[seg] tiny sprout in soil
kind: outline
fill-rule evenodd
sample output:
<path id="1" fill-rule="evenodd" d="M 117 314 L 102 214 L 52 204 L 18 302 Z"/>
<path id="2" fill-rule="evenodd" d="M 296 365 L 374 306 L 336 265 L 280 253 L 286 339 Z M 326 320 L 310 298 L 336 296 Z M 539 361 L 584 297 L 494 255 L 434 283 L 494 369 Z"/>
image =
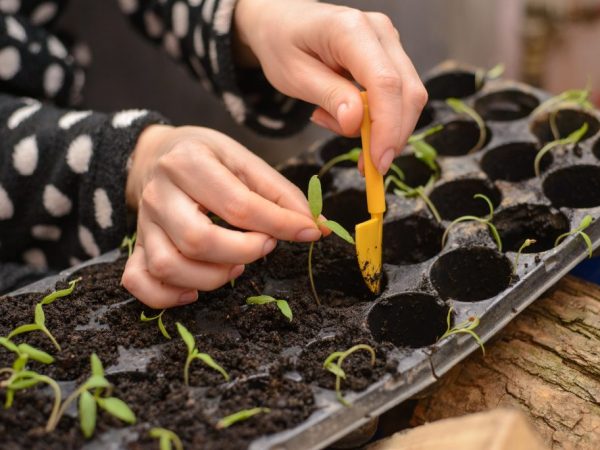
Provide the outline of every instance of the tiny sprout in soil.
<path id="1" fill-rule="evenodd" d="M 555 140 L 560 140 L 560 133 L 557 122 L 557 116 L 560 109 L 568 107 L 578 107 L 586 110 L 593 109 L 593 104 L 589 101 L 590 87 L 586 87 L 585 89 L 577 89 L 567 90 L 541 103 L 531 114 L 532 118 L 545 111 L 550 111 L 549 120 L 550 129 Z"/>
<path id="2" fill-rule="evenodd" d="M 331 353 L 326 359 L 323 364 L 323 368 L 327 370 L 336 376 L 335 387 L 337 400 L 345 406 L 350 406 L 350 403 L 345 400 L 341 391 L 341 380 L 346 378 L 346 374 L 342 367 L 344 360 L 354 352 L 362 350 L 368 351 L 371 355 L 371 365 L 374 366 L 376 358 L 375 351 L 371 346 L 364 344 L 358 344 L 343 352 L 339 351 Z"/>
<path id="3" fill-rule="evenodd" d="M 446 103 L 458 114 L 464 114 L 470 117 L 477 125 L 479 129 L 479 138 L 477 142 L 474 147 L 470 149 L 468 153 L 472 153 L 476 152 L 481 149 L 484 145 L 486 141 L 487 137 L 487 132 L 485 123 L 481 116 L 473 109 L 460 100 L 455 98 L 447 98 Z"/>
<path id="4" fill-rule="evenodd" d="M 408 198 L 419 197 L 423 200 L 433 215 L 438 223 L 441 223 L 442 219 L 437 209 L 429 197 L 426 192 L 431 188 L 435 180 L 434 175 L 430 178 L 426 186 L 418 186 L 414 188 L 409 186 L 397 177 L 393 175 L 388 175 L 385 180 L 385 189 L 387 189 L 389 185 L 393 183 L 397 187 L 394 190 L 394 194 Z"/>
<path id="5" fill-rule="evenodd" d="M 216 425 L 216 429 L 224 429 L 229 427 L 233 425 L 238 422 L 247 420 L 256 415 L 264 413 L 268 413 L 271 411 L 270 408 L 262 407 L 256 407 L 250 409 L 242 410 L 225 417 L 219 420 Z"/>
<path id="6" fill-rule="evenodd" d="M 120 246 L 120 248 L 127 248 L 128 253 L 128 257 L 130 257 L 133 251 L 133 248 L 135 244 L 136 238 L 136 234 L 135 232 L 129 237 L 130 236 L 125 236 Z"/>
<path id="7" fill-rule="evenodd" d="M 68 287 L 64 289 L 55 291 L 49 294 L 42 299 L 40 303 L 43 305 L 48 305 L 52 303 L 57 299 L 70 295 L 73 291 L 76 284 L 83 278 L 79 277 L 79 278 L 70 281 Z"/>
<path id="8" fill-rule="evenodd" d="M 588 255 L 591 259 L 593 255 L 593 246 L 590 237 L 583 231 L 594 221 L 591 215 L 586 215 L 582 220 L 577 228 L 566 233 L 564 233 L 557 237 L 554 246 L 558 246 L 562 240 L 569 236 L 575 235 L 579 235 L 584 241 L 586 245 L 588 250 Z"/>
<path id="9" fill-rule="evenodd" d="M 335 234 L 353 246 L 355 244 L 354 240 L 347 230 L 340 224 L 332 220 L 320 221 L 319 218 L 321 214 L 323 206 L 321 184 L 317 175 L 313 175 L 309 181 L 308 192 L 308 199 L 309 207 L 315 223 L 317 227 L 324 226 L 329 229 Z M 308 259 L 308 270 L 310 283 L 314 298 L 318 305 L 320 305 L 320 301 L 316 289 L 312 269 L 312 257 L 314 246 L 314 240 L 310 245 Z"/>
<path id="10" fill-rule="evenodd" d="M 475 89 L 478 90 L 482 87 L 485 81 L 490 80 L 496 79 L 501 77 L 505 70 L 504 64 L 500 63 L 488 70 L 483 69 L 479 69 L 475 71 Z"/>
<path id="11" fill-rule="evenodd" d="M 469 317 L 467 320 L 458 324 L 453 327 L 451 325 L 451 318 L 453 307 L 450 307 L 447 317 L 447 329 L 445 333 L 438 339 L 438 342 L 452 335 L 457 334 L 468 334 L 472 336 L 479 345 L 481 349 L 483 354 L 485 355 L 485 350 L 484 345 L 480 338 L 473 330 L 479 325 L 480 321 L 478 317 L 474 316 Z"/>
<path id="12" fill-rule="evenodd" d="M 513 275 L 516 273 L 520 256 L 524 250 L 525 249 L 530 246 L 538 242 L 534 239 L 526 239 L 523 243 L 519 248 L 515 257 L 514 263 L 513 266 Z"/>
<path id="13" fill-rule="evenodd" d="M 436 149 L 432 145 L 425 141 L 427 137 L 436 133 L 444 129 L 442 124 L 430 128 L 421 133 L 411 135 L 408 140 L 408 142 L 413 148 L 415 157 L 425 164 L 433 171 L 436 178 L 439 177 L 440 170 L 436 161 L 438 154 Z"/>
<path id="14" fill-rule="evenodd" d="M 291 309 L 287 301 L 280 299 L 276 299 L 270 296 L 266 295 L 261 295 L 259 296 L 252 296 L 247 298 L 246 303 L 249 305 L 264 305 L 272 303 L 275 303 L 277 307 L 284 316 L 291 322 L 293 318 L 293 314 Z"/>
<path id="15" fill-rule="evenodd" d="M 534 162 L 534 170 L 537 177 L 539 177 L 541 172 L 540 165 L 541 161 L 545 154 L 549 152 L 553 149 L 557 147 L 562 146 L 573 144 L 577 144 L 581 140 L 588 130 L 588 123 L 584 123 L 580 128 L 576 130 L 571 133 L 565 138 L 555 140 L 548 143 L 542 147 L 536 155 Z"/>
<path id="16" fill-rule="evenodd" d="M 487 225 L 496 243 L 499 252 L 502 252 L 502 242 L 496 227 L 492 222 L 494 211 L 493 205 L 490 199 L 483 194 L 475 194 L 473 198 L 479 198 L 485 201 L 489 208 L 489 214 L 485 217 L 479 217 L 470 215 L 462 216 L 454 220 L 446 229 L 442 237 L 442 247 L 445 246 L 449 232 L 457 223 L 468 221 L 475 221 Z"/>
<path id="17" fill-rule="evenodd" d="M 195 338 L 181 323 L 177 322 L 176 325 L 179 333 L 182 339 L 185 343 L 188 351 L 187 358 L 184 367 L 184 384 L 189 386 L 189 369 L 191 364 L 195 359 L 199 359 L 212 369 L 220 373 L 226 381 L 229 381 L 230 377 L 228 373 L 218 364 L 214 360 L 211 356 L 205 353 L 200 353 L 197 348 Z"/>
<path id="18" fill-rule="evenodd" d="M 142 312 L 140 318 L 141 322 L 150 322 L 156 320 L 157 322 L 158 327 L 161 333 L 165 338 L 170 339 L 171 339 L 171 337 L 166 329 L 166 328 L 163 322 L 162 317 L 166 310 L 167 309 L 163 309 L 160 313 L 155 316 L 151 317 L 147 317 L 143 311 Z"/>
<path id="19" fill-rule="evenodd" d="M 155 439 L 159 439 L 159 450 L 183 450 L 183 445 L 181 439 L 172 431 L 164 428 L 156 427 L 149 430 L 149 436 Z"/>

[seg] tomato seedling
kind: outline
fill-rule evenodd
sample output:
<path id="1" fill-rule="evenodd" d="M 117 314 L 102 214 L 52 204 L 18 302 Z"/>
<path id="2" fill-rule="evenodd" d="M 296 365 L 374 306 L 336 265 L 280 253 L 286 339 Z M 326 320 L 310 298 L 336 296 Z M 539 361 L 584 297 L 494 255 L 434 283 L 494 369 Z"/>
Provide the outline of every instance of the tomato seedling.
<path id="1" fill-rule="evenodd" d="M 483 119 L 475 110 L 459 99 L 453 98 L 447 98 L 446 103 L 458 114 L 464 114 L 471 118 L 476 124 L 479 130 L 479 137 L 477 143 L 467 153 L 474 153 L 481 149 L 485 144 L 487 137 L 487 131 L 485 123 Z"/>
<path id="2" fill-rule="evenodd" d="M 135 231 L 131 236 L 125 236 L 120 246 L 120 248 L 127 248 L 128 256 L 129 258 L 132 254 L 135 243 L 136 239 L 137 236 Z"/>
<path id="3" fill-rule="evenodd" d="M 277 307 L 284 316 L 291 322 L 293 318 L 293 314 L 291 309 L 287 301 L 280 299 L 276 299 L 270 296 L 266 295 L 261 295 L 259 296 L 251 296 L 246 299 L 246 303 L 249 305 L 267 305 L 265 304 L 275 303 Z"/>
<path id="4" fill-rule="evenodd" d="M 183 445 L 181 440 L 176 433 L 170 430 L 163 428 L 158 427 L 154 427 L 149 430 L 149 436 L 155 439 L 159 439 L 159 450 L 173 450 L 173 448 L 176 450 L 183 450 Z"/>
<path id="5" fill-rule="evenodd" d="M 142 312 L 140 318 L 141 322 L 146 322 L 157 321 L 157 324 L 160 331 L 163 336 L 168 339 L 172 339 L 166 328 L 163 322 L 162 317 L 166 310 L 167 309 L 163 309 L 160 313 L 155 316 L 149 317 L 148 318 L 142 310 Z"/>
<path id="6" fill-rule="evenodd" d="M 577 144 L 583 137 L 586 133 L 588 129 L 587 121 L 578 129 L 569 134 L 566 138 L 557 139 L 546 144 L 538 151 L 534 160 L 534 171 L 536 176 L 539 177 L 541 173 L 541 169 L 540 167 L 542 158 L 549 152 L 555 148 L 560 146 L 564 146 L 572 144 Z"/>
<path id="7" fill-rule="evenodd" d="M 448 337 L 455 334 L 468 334 L 472 336 L 481 348 L 483 355 L 485 355 L 485 349 L 483 343 L 481 339 L 473 330 L 480 324 L 480 319 L 476 316 L 471 316 L 466 320 L 458 324 L 453 327 L 451 325 L 451 315 L 454 307 L 450 307 L 448 312 L 447 319 L 447 329 L 445 333 L 439 338 L 437 342 L 439 342 Z"/>
<path id="8" fill-rule="evenodd" d="M 589 258 L 593 258 L 593 246 L 590 237 L 583 231 L 589 227 L 594 220 L 591 215 L 586 215 L 581 221 L 578 227 L 568 232 L 564 233 L 556 238 L 554 246 L 558 246 L 562 240 L 569 236 L 573 236 L 578 235 L 583 239 L 586 245 L 588 250 L 588 254 Z"/>
<path id="9" fill-rule="evenodd" d="M 523 243 L 519 248 L 516 254 L 515 259 L 513 265 L 513 275 L 516 273 L 520 256 L 524 250 L 525 249 L 530 246 L 538 242 L 534 239 L 525 239 Z"/>
<path id="10" fill-rule="evenodd" d="M 336 376 L 335 385 L 336 396 L 339 402 L 346 406 L 350 406 L 349 402 L 345 400 L 341 391 L 341 380 L 346 378 L 346 374 L 342 367 L 344 360 L 353 353 L 362 350 L 369 352 L 371 356 L 371 366 L 375 366 L 376 356 L 375 351 L 371 346 L 364 344 L 358 344 L 345 351 L 339 351 L 331 353 L 325 360 L 322 367 Z"/>
<path id="11" fill-rule="evenodd" d="M 214 360 L 211 356 L 206 353 L 199 352 L 196 343 L 194 336 L 181 323 L 177 322 L 176 325 L 179 333 L 187 348 L 188 353 L 184 367 L 184 383 L 189 386 L 189 369 L 192 362 L 197 359 L 201 360 L 205 364 L 212 369 L 219 372 L 227 382 L 230 378 L 228 373 L 218 364 Z"/>
<path id="12" fill-rule="evenodd" d="M 270 408 L 262 407 L 256 407 L 249 409 L 243 410 L 236 412 L 221 419 L 217 422 L 216 427 L 218 429 L 224 429 L 229 427 L 239 422 L 247 420 L 256 415 L 264 413 L 268 413 L 271 411 Z"/>

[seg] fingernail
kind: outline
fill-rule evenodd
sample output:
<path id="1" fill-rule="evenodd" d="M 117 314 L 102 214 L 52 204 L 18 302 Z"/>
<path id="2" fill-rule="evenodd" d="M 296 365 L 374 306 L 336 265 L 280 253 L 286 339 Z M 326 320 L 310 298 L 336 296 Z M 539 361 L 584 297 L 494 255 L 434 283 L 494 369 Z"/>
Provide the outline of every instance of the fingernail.
<path id="1" fill-rule="evenodd" d="M 385 175 L 389 169 L 393 160 L 395 156 L 395 151 L 393 148 L 385 151 L 381 157 L 379 163 L 378 170 L 380 174 Z"/>
<path id="2" fill-rule="evenodd" d="M 263 252 L 262 254 L 263 256 L 269 254 L 275 247 L 277 243 L 277 241 L 273 238 L 269 238 L 265 243 L 263 247 Z"/>
<path id="3" fill-rule="evenodd" d="M 180 304 L 188 304 L 194 302 L 198 297 L 198 291 L 194 290 L 190 290 L 192 291 L 187 291 L 185 292 L 179 297 L 178 302 Z"/>
<path id="4" fill-rule="evenodd" d="M 244 271 L 245 267 L 242 263 L 242 265 L 238 265 L 233 267 L 230 272 L 229 277 L 230 279 L 234 279 L 238 278 Z"/>
<path id="5" fill-rule="evenodd" d="M 341 103 L 338 107 L 336 114 L 336 118 L 338 122 L 340 125 L 341 127 L 342 121 L 342 116 L 344 115 L 348 108 L 348 105 L 345 103 Z"/>
<path id="6" fill-rule="evenodd" d="M 321 234 L 319 230 L 315 228 L 308 228 L 299 232 L 296 236 L 296 241 L 301 242 L 306 242 L 318 240 L 321 236 Z"/>

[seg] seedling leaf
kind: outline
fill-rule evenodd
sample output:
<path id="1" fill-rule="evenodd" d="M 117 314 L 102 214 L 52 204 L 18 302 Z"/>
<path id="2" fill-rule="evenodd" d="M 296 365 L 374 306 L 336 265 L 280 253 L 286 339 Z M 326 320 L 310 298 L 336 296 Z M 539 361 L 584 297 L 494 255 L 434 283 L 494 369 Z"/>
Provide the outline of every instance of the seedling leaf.
<path id="1" fill-rule="evenodd" d="M 160 450 L 172 450 L 173 446 L 175 447 L 175 450 L 183 450 L 183 445 L 180 439 L 173 431 L 163 428 L 154 427 L 156 428 L 150 428 L 149 433 L 150 437 L 157 439 L 159 439 L 159 446 Z"/>
<path id="2" fill-rule="evenodd" d="M 216 362 L 211 356 L 205 353 L 196 353 L 193 357 L 199 359 L 212 369 L 219 372 L 223 377 L 227 381 L 229 381 L 230 377 L 228 373 L 218 364 Z"/>
<path id="3" fill-rule="evenodd" d="M 135 415 L 132 411 L 127 404 L 118 398 L 114 397 L 109 397 L 105 398 L 97 398 L 96 400 L 99 406 L 108 413 L 126 423 L 133 424 L 137 421 Z"/>
<path id="4" fill-rule="evenodd" d="M 41 327 L 39 328 L 44 327 L 45 323 L 45 314 L 43 310 L 43 307 L 41 303 L 37 303 L 35 307 L 34 320 L 35 324 Z"/>
<path id="5" fill-rule="evenodd" d="M 293 314 L 291 309 L 287 301 L 283 300 L 277 300 L 277 306 L 283 315 L 291 322 L 293 318 Z"/>
<path id="6" fill-rule="evenodd" d="M 557 147 L 566 145 L 575 144 L 579 142 L 587 132 L 589 126 L 587 122 L 578 129 L 574 131 L 565 138 L 557 139 L 546 144 L 538 151 L 534 160 L 534 170 L 537 177 L 539 177 L 541 172 L 540 164 L 543 157 L 549 152 L 553 149 Z"/>
<path id="7" fill-rule="evenodd" d="M 195 339 L 191 333 L 181 323 L 177 322 L 176 326 L 179 333 L 186 345 L 188 350 L 188 354 L 192 354 L 196 346 Z"/>
<path id="8" fill-rule="evenodd" d="M 468 334 L 473 337 L 480 347 L 484 356 L 485 356 L 485 350 L 484 345 L 481 339 L 473 330 L 479 325 L 480 321 L 478 317 L 474 316 L 470 317 L 465 321 L 458 324 L 451 328 L 451 315 L 454 308 L 450 307 L 448 312 L 447 319 L 447 329 L 445 333 L 439 338 L 437 342 L 439 342 L 448 337 L 454 334 Z"/>
<path id="9" fill-rule="evenodd" d="M 18 352 L 21 353 L 26 354 L 29 358 L 42 363 L 47 364 L 51 364 L 55 361 L 53 357 L 47 353 L 41 350 L 35 348 L 25 343 L 23 343 L 18 345 Z"/>
<path id="10" fill-rule="evenodd" d="M 456 113 L 460 114 L 464 114 L 470 117 L 477 125 L 479 129 L 479 138 L 477 142 L 474 147 L 470 149 L 468 153 L 473 153 L 479 150 L 484 146 L 487 136 L 487 132 L 484 120 L 481 117 L 477 112 L 461 100 L 456 98 L 447 98 L 446 102 Z"/>
<path id="11" fill-rule="evenodd" d="M 252 305 L 263 305 L 275 302 L 277 300 L 276 299 L 270 296 L 266 295 L 261 295 L 259 296 L 252 296 L 247 298 L 246 303 Z"/>
<path id="12" fill-rule="evenodd" d="M 93 376 L 104 377 L 104 369 L 101 361 L 95 352 L 91 354 L 90 359 L 91 371 Z"/>
<path id="13" fill-rule="evenodd" d="M 337 156 L 333 158 L 324 164 L 321 168 L 319 172 L 318 176 L 321 177 L 330 170 L 333 166 L 342 162 L 347 161 L 358 162 L 362 148 L 354 148 L 346 153 Z"/>
<path id="14" fill-rule="evenodd" d="M 309 182 L 308 193 L 308 197 L 309 207 L 314 219 L 317 220 L 320 215 L 322 211 L 322 195 L 321 184 L 319 179 L 317 175 L 313 175 Z"/>
<path id="15" fill-rule="evenodd" d="M 329 355 L 325 360 L 323 364 L 323 368 L 334 374 L 336 377 L 335 385 L 336 395 L 339 401 L 345 406 L 351 406 L 344 398 L 341 391 L 341 380 L 345 379 L 346 375 L 342 367 L 344 360 L 353 353 L 357 351 L 364 350 L 368 351 L 371 356 L 371 366 L 375 365 L 376 358 L 375 351 L 371 346 L 364 344 L 358 344 L 343 352 L 337 351 Z"/>
<path id="16" fill-rule="evenodd" d="M 355 241 L 347 230 L 343 226 L 336 222 L 332 220 L 327 220 L 321 223 L 335 234 L 350 244 L 354 245 Z"/>
<path id="17" fill-rule="evenodd" d="M 38 325 L 34 324 L 26 324 L 18 327 L 10 332 L 7 339 L 11 339 L 16 336 L 27 332 L 36 331 L 40 329 Z"/>
<path id="18" fill-rule="evenodd" d="M 136 232 L 134 232 L 131 237 L 125 236 L 122 242 L 120 247 L 122 248 L 126 247 L 128 251 L 128 256 L 129 258 L 132 254 L 134 245 L 135 245 L 136 237 L 137 237 Z"/>
<path id="19" fill-rule="evenodd" d="M 56 299 L 64 297 L 69 295 L 74 291 L 75 285 L 83 278 L 79 277 L 79 278 L 69 281 L 69 287 L 64 289 L 55 291 L 51 293 L 44 297 L 41 301 L 41 305 L 47 305 L 53 303 Z"/>
<path id="20" fill-rule="evenodd" d="M 554 246 L 558 246 L 562 240 L 569 236 L 574 235 L 579 235 L 584 241 L 587 247 L 588 251 L 588 257 L 591 258 L 593 257 L 593 247 L 592 242 L 588 235 L 583 231 L 594 221 L 591 215 L 586 215 L 581 221 L 578 227 L 568 232 L 562 234 L 556 238 Z"/>
<path id="21" fill-rule="evenodd" d="M 538 242 L 534 239 L 525 239 L 523 243 L 519 248 L 515 257 L 514 263 L 513 266 L 513 274 L 515 274 L 517 270 L 520 256 L 524 250 L 526 248 Z"/>
<path id="22" fill-rule="evenodd" d="M 6 349 L 14 353 L 18 353 L 19 351 L 16 344 L 13 343 L 9 338 L 5 337 L 0 337 L 0 345 L 4 346 Z"/>
<path id="23" fill-rule="evenodd" d="M 79 411 L 80 425 L 82 432 L 86 438 L 90 438 L 93 434 L 95 429 L 97 416 L 97 408 L 96 401 L 92 395 L 87 391 L 83 391 L 79 397 Z"/>
<path id="24" fill-rule="evenodd" d="M 258 414 L 264 413 L 268 413 L 271 411 L 270 408 L 260 407 L 248 409 L 246 410 L 242 410 L 227 416 L 219 420 L 216 425 L 216 429 L 222 429 L 227 428 L 233 425 L 238 422 L 247 420 L 252 417 Z"/>
<path id="25" fill-rule="evenodd" d="M 93 375 L 87 379 L 84 384 L 84 389 L 86 389 L 109 388 L 111 385 L 109 381 L 103 376 L 95 375 Z"/>
<path id="26" fill-rule="evenodd" d="M 155 316 L 151 317 L 146 316 L 144 311 L 141 312 L 140 319 L 143 322 L 148 322 L 156 320 L 159 330 L 164 337 L 171 340 L 171 337 L 167 330 L 162 319 L 163 314 L 167 311 L 164 308 L 160 313 Z M 233 280 L 230 281 L 233 282 Z"/>

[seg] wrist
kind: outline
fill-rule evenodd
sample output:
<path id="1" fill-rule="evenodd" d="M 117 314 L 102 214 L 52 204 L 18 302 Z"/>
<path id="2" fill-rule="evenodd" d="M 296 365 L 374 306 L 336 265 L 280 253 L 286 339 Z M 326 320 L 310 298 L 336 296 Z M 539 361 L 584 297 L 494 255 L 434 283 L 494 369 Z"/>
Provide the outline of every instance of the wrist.
<path id="1" fill-rule="evenodd" d="M 255 12 L 262 8 L 259 6 L 260 0 L 238 0 L 235 7 L 233 19 L 232 44 L 232 50 L 236 64 L 242 67 L 259 67 L 260 63 L 255 53 L 252 48 L 251 39 L 251 33 L 259 28 L 257 21 L 259 17 Z"/>

